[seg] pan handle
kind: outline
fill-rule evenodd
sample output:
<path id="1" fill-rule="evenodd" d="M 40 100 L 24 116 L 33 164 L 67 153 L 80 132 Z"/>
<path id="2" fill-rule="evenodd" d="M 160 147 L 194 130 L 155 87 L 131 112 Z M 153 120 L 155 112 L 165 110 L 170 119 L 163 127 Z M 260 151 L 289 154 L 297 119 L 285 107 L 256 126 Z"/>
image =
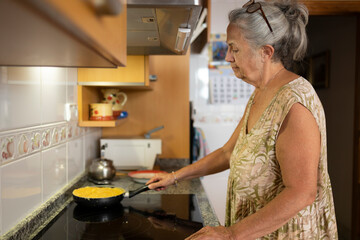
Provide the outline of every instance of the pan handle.
<path id="1" fill-rule="evenodd" d="M 149 185 L 145 185 L 145 186 L 139 188 L 133 191 L 129 191 L 129 198 L 131 198 L 136 195 L 142 192 L 150 190 L 148 186 Z"/>

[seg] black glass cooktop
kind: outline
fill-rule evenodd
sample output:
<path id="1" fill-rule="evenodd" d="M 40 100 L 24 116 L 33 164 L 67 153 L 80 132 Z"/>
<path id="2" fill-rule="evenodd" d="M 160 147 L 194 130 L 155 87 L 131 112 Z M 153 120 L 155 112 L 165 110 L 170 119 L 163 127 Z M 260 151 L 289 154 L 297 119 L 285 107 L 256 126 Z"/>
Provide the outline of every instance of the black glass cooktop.
<path id="1" fill-rule="evenodd" d="M 101 209 L 91 208 L 85 208 L 72 202 L 46 227 L 33 239 L 38 240 L 104 240 L 117 239 L 155 240 L 170 239 L 172 240 L 183 239 L 202 228 L 202 220 L 195 196 L 190 194 L 140 194 L 130 199 L 124 198 L 119 205 L 114 207 Z"/>

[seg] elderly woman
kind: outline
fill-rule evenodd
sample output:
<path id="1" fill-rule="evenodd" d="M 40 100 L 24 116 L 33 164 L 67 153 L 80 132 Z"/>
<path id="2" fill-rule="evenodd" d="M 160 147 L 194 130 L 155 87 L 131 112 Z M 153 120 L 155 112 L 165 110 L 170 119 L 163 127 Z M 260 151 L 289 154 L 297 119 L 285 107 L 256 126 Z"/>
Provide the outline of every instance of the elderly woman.
<path id="1" fill-rule="evenodd" d="M 196 162 L 173 173 L 158 175 L 149 181 L 151 190 L 158 187 L 164 188 L 179 181 L 216 173 L 230 168 L 227 197 L 226 226 L 205 227 L 188 238 L 191 239 L 337 239 L 337 230 L 331 185 L 327 170 L 326 126 L 323 107 L 311 84 L 302 77 L 288 70 L 294 61 L 300 61 L 306 53 L 307 39 L 305 28 L 308 20 L 308 12 L 305 6 L 292 1 L 255 2 L 251 0 L 240 9 L 235 9 L 229 13 L 229 24 L 227 28 L 227 40 L 228 48 L 226 59 L 230 63 L 236 77 L 254 86 L 255 90 L 249 100 L 243 117 L 228 142 L 222 147 Z"/>

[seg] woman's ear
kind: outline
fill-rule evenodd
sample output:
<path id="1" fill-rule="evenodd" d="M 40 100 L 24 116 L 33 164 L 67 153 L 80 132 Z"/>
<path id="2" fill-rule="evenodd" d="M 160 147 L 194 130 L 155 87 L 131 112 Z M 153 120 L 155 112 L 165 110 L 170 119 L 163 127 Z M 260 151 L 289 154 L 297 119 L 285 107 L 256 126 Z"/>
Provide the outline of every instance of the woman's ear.
<path id="1" fill-rule="evenodd" d="M 267 60 L 271 60 L 274 53 L 274 48 L 270 45 L 264 45 L 261 49 L 261 53 L 262 61 L 265 62 Z"/>

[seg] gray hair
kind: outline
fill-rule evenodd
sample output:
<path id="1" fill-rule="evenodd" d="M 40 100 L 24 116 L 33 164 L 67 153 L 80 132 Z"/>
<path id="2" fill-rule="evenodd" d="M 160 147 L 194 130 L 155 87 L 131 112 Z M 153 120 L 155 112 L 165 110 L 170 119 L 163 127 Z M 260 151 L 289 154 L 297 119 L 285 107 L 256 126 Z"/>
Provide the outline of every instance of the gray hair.
<path id="1" fill-rule="evenodd" d="M 275 50 L 273 57 L 273 61 L 281 61 L 286 68 L 291 67 L 293 62 L 302 60 L 306 53 L 307 49 L 307 37 L 305 28 L 308 22 L 308 10 L 304 5 L 296 2 L 296 0 L 277 0 L 279 1 L 265 2 L 259 2 L 272 28 L 273 32 L 271 32 L 259 10 L 253 13 L 247 13 L 245 8 L 234 9 L 228 14 L 229 22 L 235 24 L 242 30 L 243 36 L 248 43 L 255 49 L 257 49 L 267 44 L 273 46 Z"/>

